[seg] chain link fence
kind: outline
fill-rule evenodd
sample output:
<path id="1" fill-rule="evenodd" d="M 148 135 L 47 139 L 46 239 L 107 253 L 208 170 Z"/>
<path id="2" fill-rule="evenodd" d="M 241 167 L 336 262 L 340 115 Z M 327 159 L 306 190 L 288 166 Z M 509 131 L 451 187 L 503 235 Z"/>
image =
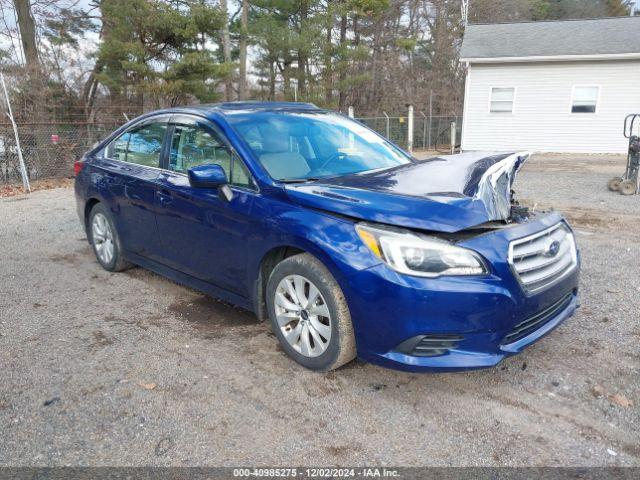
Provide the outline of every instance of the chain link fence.
<path id="1" fill-rule="evenodd" d="M 47 122 L 18 122 L 18 129 L 23 155 L 30 180 L 71 177 L 73 173 L 73 164 L 81 155 L 123 123 L 124 121 L 96 122 L 73 122 L 69 123 Z M 451 146 L 451 123 L 456 122 L 456 145 L 460 145 L 461 129 L 461 116 L 436 116 L 430 117 L 418 114 L 414 117 L 414 128 L 413 149 L 418 150 L 436 150 L 449 153 Z M 10 123 L 0 123 L 0 184 L 21 183 L 19 161 L 14 133 Z M 357 118 L 361 122 L 387 138 L 402 148 L 407 148 L 409 120 L 407 116 L 373 117 Z"/>
<path id="2" fill-rule="evenodd" d="M 457 148 L 461 142 L 461 116 L 429 116 L 418 113 L 414 116 L 413 129 L 413 148 L 421 150 L 434 150 L 449 153 L 451 149 L 451 137 L 452 131 L 451 124 L 455 122 L 455 140 L 454 144 Z M 408 145 L 408 130 L 409 120 L 407 116 L 395 116 L 381 117 L 364 117 L 355 119 L 374 130 L 405 150 Z"/>
<path id="3" fill-rule="evenodd" d="M 73 163 L 97 142 L 103 138 L 120 125 L 113 123 L 18 123 L 18 130 L 22 152 L 28 174 L 30 180 L 39 180 L 49 178 L 64 178 L 73 176 Z M 21 179 L 18 153 L 13 129 L 11 123 L 0 123 L 0 183 L 20 183 Z"/>

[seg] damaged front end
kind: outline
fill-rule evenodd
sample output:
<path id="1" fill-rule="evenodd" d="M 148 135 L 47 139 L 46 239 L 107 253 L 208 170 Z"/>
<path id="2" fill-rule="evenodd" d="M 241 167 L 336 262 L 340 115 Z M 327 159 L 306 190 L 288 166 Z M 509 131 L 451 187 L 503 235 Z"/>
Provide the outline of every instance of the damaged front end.
<path id="1" fill-rule="evenodd" d="M 362 359 L 385 366 L 413 371 L 448 369 L 458 370 L 493 366 L 541 338 L 572 315 L 578 305 L 579 253 L 571 229 L 558 212 L 535 214 L 514 199 L 513 187 L 517 174 L 530 156 L 527 151 L 499 154 L 466 153 L 423 160 L 391 169 L 344 176 L 285 187 L 287 194 L 299 204 L 345 217 L 354 223 L 359 241 L 348 243 L 349 252 L 362 253 L 362 244 L 376 263 L 350 272 L 345 288 L 352 289 L 350 309 L 356 330 L 360 332 L 358 348 Z"/>
<path id="2" fill-rule="evenodd" d="M 524 163 L 531 155 L 527 152 L 520 152 L 511 154 L 501 159 L 497 160 L 486 168 L 484 163 L 494 161 L 497 157 L 486 157 L 481 159 L 475 167 L 484 171 L 477 182 L 472 178 L 469 185 L 476 190 L 470 195 L 484 204 L 490 220 L 511 220 L 528 218 L 528 209 L 521 207 L 514 198 L 513 185 L 517 174 Z"/>
<path id="3" fill-rule="evenodd" d="M 518 172 L 530 155 L 527 151 L 501 154 L 466 153 L 442 157 L 435 157 L 390 169 L 367 172 L 326 179 L 299 185 L 286 185 L 286 190 L 291 199 L 302 205 L 339 214 L 366 221 L 432 232 L 453 233 L 497 222 L 501 224 L 526 221 L 530 213 L 513 199 L 512 186 Z"/>

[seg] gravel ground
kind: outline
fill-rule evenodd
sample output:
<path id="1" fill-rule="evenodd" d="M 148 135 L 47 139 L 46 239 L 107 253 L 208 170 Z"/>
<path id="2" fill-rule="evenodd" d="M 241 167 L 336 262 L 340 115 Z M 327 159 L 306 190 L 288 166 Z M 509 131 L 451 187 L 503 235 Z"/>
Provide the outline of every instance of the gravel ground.
<path id="1" fill-rule="evenodd" d="M 516 186 L 521 198 L 564 211 L 573 222 L 583 254 L 582 308 L 575 316 L 542 341 L 490 370 L 451 374 L 406 374 L 356 362 L 332 373 L 318 374 L 305 371 L 285 356 L 265 324 L 259 324 L 251 314 L 225 305 L 139 268 L 118 274 L 107 273 L 98 266 L 77 220 L 71 188 L 61 188 L 0 200 L 0 465 L 284 465 L 570 465 L 575 466 L 640 465 L 640 377 L 640 300 L 640 197 L 625 197 L 606 191 L 606 180 L 623 169 L 621 158 L 548 156 L 534 158 L 525 166 Z"/>

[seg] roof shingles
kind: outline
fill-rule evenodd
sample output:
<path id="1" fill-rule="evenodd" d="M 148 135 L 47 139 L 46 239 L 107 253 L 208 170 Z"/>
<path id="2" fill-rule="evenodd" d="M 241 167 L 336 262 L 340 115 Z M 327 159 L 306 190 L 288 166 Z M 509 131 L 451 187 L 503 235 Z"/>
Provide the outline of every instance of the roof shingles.
<path id="1" fill-rule="evenodd" d="M 461 60 L 480 59 L 539 57 L 553 57 L 634 54 L 640 54 L 640 16 L 580 20 L 469 25 L 466 29 L 461 51 Z"/>

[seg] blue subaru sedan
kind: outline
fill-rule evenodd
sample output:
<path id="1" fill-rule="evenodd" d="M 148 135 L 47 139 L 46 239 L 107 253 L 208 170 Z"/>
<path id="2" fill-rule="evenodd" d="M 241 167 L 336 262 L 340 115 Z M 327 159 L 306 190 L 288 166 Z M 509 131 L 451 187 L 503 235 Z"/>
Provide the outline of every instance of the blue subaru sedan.
<path id="1" fill-rule="evenodd" d="M 573 314 L 577 306 L 579 255 L 571 228 L 558 212 L 532 212 L 514 200 L 512 186 L 516 173 L 529 156 L 526 152 L 487 154 L 468 153 L 417 160 L 355 120 L 308 104 L 243 102 L 164 110 L 144 115 L 118 129 L 75 164 L 77 211 L 100 264 L 109 271 L 120 271 L 135 264 L 249 310 L 268 322 L 287 355 L 304 367 L 320 371 L 335 369 L 357 357 L 372 363 L 408 371 L 455 370 L 490 367 L 541 338 Z"/>

